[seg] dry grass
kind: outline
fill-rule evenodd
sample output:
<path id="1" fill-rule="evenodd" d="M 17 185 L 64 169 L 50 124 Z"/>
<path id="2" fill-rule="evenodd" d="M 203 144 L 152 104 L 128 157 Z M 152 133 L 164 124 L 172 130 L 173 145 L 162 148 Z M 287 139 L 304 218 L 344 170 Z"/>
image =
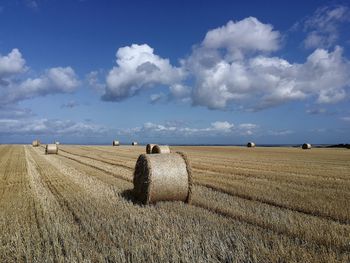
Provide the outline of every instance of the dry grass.
<path id="1" fill-rule="evenodd" d="M 194 184 L 192 206 L 180 202 L 163 202 L 150 206 L 141 206 L 134 202 L 131 194 L 133 170 L 138 155 L 144 152 L 144 147 L 126 146 L 117 147 L 61 146 L 59 155 L 45 155 L 42 147 L 0 145 L 0 262 L 199 262 L 350 262 L 350 151 L 341 149 L 314 149 L 310 151 L 288 148 L 257 148 L 253 151 L 243 147 L 174 147 L 174 150 L 186 151 L 192 163 Z"/>

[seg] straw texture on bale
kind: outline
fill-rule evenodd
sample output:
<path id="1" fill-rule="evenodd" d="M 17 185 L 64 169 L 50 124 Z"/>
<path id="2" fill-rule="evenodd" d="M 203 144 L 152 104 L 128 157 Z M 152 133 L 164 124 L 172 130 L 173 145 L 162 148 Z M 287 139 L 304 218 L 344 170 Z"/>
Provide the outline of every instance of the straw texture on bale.
<path id="1" fill-rule="evenodd" d="M 134 146 L 138 145 L 138 143 L 134 141 L 135 142 L 132 142 L 133 147 Z"/>
<path id="2" fill-rule="evenodd" d="M 247 147 L 255 147 L 255 143 L 253 142 L 248 142 Z"/>
<path id="3" fill-rule="evenodd" d="M 58 152 L 58 146 L 55 144 L 50 144 L 46 145 L 45 153 L 48 154 L 57 154 Z"/>
<path id="4" fill-rule="evenodd" d="M 177 153 L 159 154 L 150 155 L 144 154 L 140 155 L 136 163 L 133 182 L 134 184 L 134 191 L 135 197 L 144 204 L 156 203 L 158 201 L 182 201 L 187 203 L 191 203 L 192 185 L 192 178 L 191 167 L 187 157 L 184 153 L 176 152 Z"/>
<path id="5" fill-rule="evenodd" d="M 302 146 L 302 149 L 311 149 L 312 145 L 311 147 L 311 144 L 304 143 Z"/>
<path id="6" fill-rule="evenodd" d="M 113 147 L 114 146 L 119 146 L 120 145 L 119 141 L 115 140 L 112 142 Z"/>
<path id="7" fill-rule="evenodd" d="M 146 152 L 147 154 L 151 154 L 152 152 L 153 147 L 157 144 L 147 144 L 146 148 Z"/>
<path id="8" fill-rule="evenodd" d="M 169 153 L 171 152 L 169 146 L 165 145 L 155 145 L 152 149 L 152 151 L 153 155 L 155 153 Z"/>

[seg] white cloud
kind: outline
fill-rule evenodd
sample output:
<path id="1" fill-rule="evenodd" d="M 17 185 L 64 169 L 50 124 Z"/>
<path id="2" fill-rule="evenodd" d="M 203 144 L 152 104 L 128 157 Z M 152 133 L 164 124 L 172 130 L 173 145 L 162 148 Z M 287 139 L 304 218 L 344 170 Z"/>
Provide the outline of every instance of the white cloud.
<path id="1" fill-rule="evenodd" d="M 309 32 L 304 42 L 305 48 L 328 48 L 332 46 L 337 41 L 339 37 L 339 33 L 341 24 L 345 23 L 350 21 L 350 9 L 346 6 L 337 6 L 333 7 L 326 7 L 318 8 L 312 16 L 307 19 L 304 24 L 305 30 Z"/>
<path id="2" fill-rule="evenodd" d="M 22 100 L 28 99 L 39 96 L 45 96 L 50 94 L 63 93 L 69 93 L 74 91 L 80 84 L 79 80 L 74 71 L 71 67 L 59 67 L 46 70 L 44 74 L 36 78 L 29 78 L 25 80 L 18 83 L 14 81 L 10 80 L 8 85 L 4 89 L 0 90 L 1 97 L 0 98 L 0 102 L 6 104 L 15 103 Z"/>
<path id="3" fill-rule="evenodd" d="M 202 46 L 209 49 L 218 49 L 223 48 L 228 50 L 230 54 L 236 58 L 242 57 L 244 52 L 257 51 L 263 51 L 268 52 L 277 50 L 279 48 L 280 34 L 278 31 L 274 31 L 272 25 L 262 23 L 254 17 L 249 17 L 236 22 L 230 21 L 224 26 L 211 30 L 207 33 L 202 43 Z"/>
<path id="4" fill-rule="evenodd" d="M 277 106 L 292 101 L 308 100 L 312 103 L 325 104 L 336 103 L 347 98 L 350 84 L 350 62 L 344 55 L 343 48 L 336 46 L 330 50 L 319 48 L 315 50 L 306 58 L 304 63 L 296 63 L 277 56 L 271 56 L 270 53 L 280 49 L 281 34 L 269 24 L 265 24 L 253 17 L 249 17 L 240 21 L 230 21 L 224 26 L 208 31 L 202 42 L 194 47 L 192 53 L 186 58 L 181 60 L 181 67 L 177 68 L 170 65 L 169 60 L 159 57 L 150 46 L 135 44 L 118 49 L 117 54 L 117 65 L 111 70 L 107 76 L 105 91 L 102 99 L 109 101 L 119 101 L 135 95 L 141 90 L 156 86 L 168 86 L 168 94 L 162 91 L 151 95 L 151 103 L 174 100 L 190 103 L 212 109 L 226 110 L 232 108 L 240 110 L 255 111 Z M 327 17 L 326 21 L 343 21 L 348 8 L 338 8 L 331 10 L 326 9 Z M 322 27 L 325 19 L 320 16 L 308 20 L 305 24 L 309 27 Z M 188 83 L 192 84 L 191 88 Z"/>
<path id="5" fill-rule="evenodd" d="M 211 122 L 212 129 L 217 131 L 230 132 L 231 130 L 234 126 L 235 125 L 226 121 L 217 121 L 212 123 Z"/>
<path id="6" fill-rule="evenodd" d="M 25 65 L 25 61 L 22 56 L 22 55 L 18 49 L 13 49 L 8 55 L 2 56 L 0 53 L 0 79 L 6 77 L 20 73 L 21 73 L 26 70 Z"/>
<path id="7" fill-rule="evenodd" d="M 126 129 L 119 129 L 119 135 L 138 135 L 144 137 L 179 137 L 184 136 L 188 137 L 195 136 L 201 136 L 205 137 L 216 136 L 223 136 L 238 135 L 245 136 L 254 134 L 258 126 L 254 124 L 241 124 L 237 126 L 227 121 L 216 121 L 205 127 L 192 127 L 185 125 L 182 123 L 173 123 L 157 124 L 150 122 L 144 123 L 141 127 L 137 127 Z"/>
<path id="8" fill-rule="evenodd" d="M 18 120 L 14 119 L 0 119 L 0 135 L 18 135 L 22 134 L 29 135 L 63 135 L 80 136 L 84 135 L 87 136 L 94 135 L 103 134 L 107 132 L 107 128 L 92 123 L 76 122 L 68 120 L 59 120 L 37 119 Z"/>
<path id="9" fill-rule="evenodd" d="M 180 81 L 183 77 L 183 73 L 180 68 L 173 67 L 167 59 L 162 58 L 155 54 L 153 48 L 152 48 L 146 44 L 141 45 L 133 44 L 134 45 L 119 48 L 116 54 L 117 58 L 116 62 L 118 64 L 111 70 L 107 76 L 105 93 L 102 98 L 103 100 L 110 101 L 119 101 L 129 97 L 133 96 L 142 89 L 159 85 L 172 85 Z"/>
<path id="10" fill-rule="evenodd" d="M 187 60 L 187 65 L 193 73 L 196 81 L 192 96 L 193 101 L 195 105 L 205 106 L 211 109 L 225 109 L 232 103 L 238 106 L 242 106 L 247 109 L 251 108 L 257 110 L 275 106 L 293 100 L 302 100 L 308 98 L 316 98 L 318 103 L 335 103 L 345 99 L 350 82 L 350 62 L 343 57 L 343 51 L 341 47 L 336 47 L 333 51 L 329 51 L 322 49 L 317 49 L 309 56 L 304 64 L 291 63 L 284 59 L 276 57 L 268 57 L 261 55 L 241 60 L 228 61 L 224 56 L 218 58 L 216 54 L 208 65 L 206 58 L 209 53 L 201 54 L 201 50 L 195 51 L 194 55 Z"/>

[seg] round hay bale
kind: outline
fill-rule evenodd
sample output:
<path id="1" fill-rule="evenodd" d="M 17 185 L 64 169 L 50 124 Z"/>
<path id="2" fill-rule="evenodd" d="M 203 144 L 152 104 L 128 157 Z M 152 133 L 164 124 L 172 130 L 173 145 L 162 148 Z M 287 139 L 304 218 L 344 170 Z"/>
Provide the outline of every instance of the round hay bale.
<path id="1" fill-rule="evenodd" d="M 32 146 L 34 147 L 38 147 L 40 144 L 38 140 L 34 140 L 33 142 L 32 140 Z"/>
<path id="2" fill-rule="evenodd" d="M 144 204 L 156 203 L 158 201 L 182 201 L 187 203 L 191 202 L 192 179 L 191 168 L 189 161 L 185 154 L 178 152 L 174 153 L 149 155 L 145 154 L 140 155 L 136 163 L 135 167 L 133 183 L 134 183 L 134 193 L 136 198 Z"/>
<path id="3" fill-rule="evenodd" d="M 119 146 L 120 145 L 119 141 L 115 140 L 112 142 L 113 147 L 114 146 Z"/>
<path id="4" fill-rule="evenodd" d="M 157 154 L 169 153 L 171 152 L 169 146 L 165 145 L 155 145 L 152 149 L 152 153 L 154 154 L 157 153 L 155 154 L 159 153 Z"/>
<path id="5" fill-rule="evenodd" d="M 312 148 L 311 144 L 305 143 L 302 145 L 302 149 L 311 149 Z"/>
<path id="6" fill-rule="evenodd" d="M 146 152 L 147 154 L 151 154 L 152 152 L 153 147 L 157 144 L 147 144 L 146 148 Z"/>
<path id="7" fill-rule="evenodd" d="M 56 145 L 60 145 L 60 142 L 56 141 L 55 143 Z"/>
<path id="8" fill-rule="evenodd" d="M 256 146 L 254 142 L 248 142 L 247 145 L 247 147 L 252 148 L 250 147 L 255 147 Z"/>
<path id="9" fill-rule="evenodd" d="M 134 146 L 138 145 L 138 144 L 135 140 L 133 143 L 132 141 L 132 146 Z"/>
<path id="10" fill-rule="evenodd" d="M 55 144 L 48 144 L 47 146 L 46 144 L 45 153 L 46 154 L 57 154 L 58 152 L 58 146 Z"/>

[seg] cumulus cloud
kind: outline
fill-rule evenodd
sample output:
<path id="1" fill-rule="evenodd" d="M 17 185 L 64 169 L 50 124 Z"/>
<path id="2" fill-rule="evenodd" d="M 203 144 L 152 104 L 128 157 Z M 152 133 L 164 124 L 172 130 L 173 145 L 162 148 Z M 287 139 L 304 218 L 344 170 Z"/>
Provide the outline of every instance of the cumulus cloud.
<path id="1" fill-rule="evenodd" d="M 307 19 L 304 24 L 304 29 L 309 32 L 304 42 L 305 48 L 328 48 L 335 44 L 339 38 L 339 34 L 340 28 L 342 24 L 350 22 L 350 9 L 346 6 L 336 6 L 330 7 L 322 7 L 317 9 L 313 15 Z"/>
<path id="2" fill-rule="evenodd" d="M 74 71 L 71 67 L 57 67 L 46 70 L 45 73 L 38 77 L 34 78 L 28 78 L 24 80 L 19 82 L 10 80 L 8 85 L 4 88 L 0 90 L 0 102 L 6 104 L 15 103 L 22 100 L 33 98 L 33 97 L 44 96 L 51 94 L 64 93 L 69 93 L 74 91 L 79 85 L 79 81 L 77 76 Z"/>
<path id="3" fill-rule="evenodd" d="M 230 21 L 224 26 L 208 31 L 202 43 L 202 48 L 215 49 L 227 49 L 232 56 L 236 58 L 241 58 L 245 52 L 265 51 L 266 52 L 274 51 L 278 49 L 280 44 L 280 32 L 273 30 L 273 26 L 269 24 L 264 24 L 254 17 L 249 17 L 236 22 Z"/>
<path id="4" fill-rule="evenodd" d="M 242 106 L 247 109 L 259 110 L 278 105 L 293 100 L 302 100 L 308 98 L 316 98 L 317 103 L 335 103 L 345 99 L 350 82 L 350 63 L 343 55 L 343 49 L 338 46 L 332 51 L 328 51 L 324 49 L 317 49 L 309 55 L 304 64 L 295 63 L 291 63 L 284 59 L 277 57 L 271 57 L 261 54 L 243 59 L 235 60 L 227 59 L 225 55 L 220 55 L 217 49 L 210 52 L 200 49 L 195 51 L 187 61 L 187 65 L 190 71 L 192 71 L 195 78 L 195 85 L 192 94 L 193 104 L 198 105 L 205 106 L 211 109 L 225 109 L 231 104 Z"/>
<path id="5" fill-rule="evenodd" d="M 133 96 L 141 90 L 150 87 L 161 85 L 172 85 L 180 81 L 183 77 L 183 73 L 180 68 L 173 67 L 170 63 L 168 59 L 165 59 L 155 54 L 153 48 L 152 48 L 146 44 L 141 45 L 133 44 L 134 45 L 119 48 L 116 55 L 117 59 L 116 61 L 117 65 L 108 73 L 106 80 L 106 86 L 105 93 L 102 97 L 103 100 L 108 101 L 119 101 L 127 98 Z"/>
<path id="6" fill-rule="evenodd" d="M 249 17 L 239 21 L 229 21 L 226 25 L 208 31 L 202 42 L 195 46 L 189 56 L 181 60 L 180 67 L 175 67 L 170 64 L 169 60 L 159 57 L 150 46 L 135 44 L 118 49 L 117 54 L 117 65 L 107 74 L 105 91 L 102 99 L 108 101 L 119 101 L 135 95 L 141 90 L 156 86 L 167 86 L 167 92 L 162 91 L 151 95 L 151 103 L 169 100 L 181 101 L 216 110 L 236 109 L 250 111 L 257 111 L 276 106 L 293 101 L 307 100 L 317 104 L 327 104 L 336 103 L 347 98 L 350 84 L 350 62 L 344 55 L 343 47 L 337 46 L 331 49 L 317 48 L 306 57 L 304 63 L 296 63 L 272 54 L 281 48 L 281 33 L 274 29 L 272 25 L 264 23 L 253 17 Z M 328 23 L 344 21 L 349 9 L 343 7 L 332 9 L 324 9 L 317 11 L 315 16 L 305 22 L 306 28 L 324 27 Z"/>
<path id="7" fill-rule="evenodd" d="M 20 73 L 21 73 L 26 70 L 25 65 L 25 61 L 22 55 L 18 49 L 13 49 L 9 54 L 2 56 L 0 53 L 0 80 L 5 77 L 6 77 Z"/>
<path id="8" fill-rule="evenodd" d="M 28 135 L 62 135 L 79 136 L 94 135 L 103 134 L 107 132 L 107 128 L 102 126 L 91 123 L 77 122 L 72 121 L 68 120 L 60 120 L 38 119 L 30 120 L 4 119 L 0 119 L 0 135 L 19 135 L 23 134 Z"/>

